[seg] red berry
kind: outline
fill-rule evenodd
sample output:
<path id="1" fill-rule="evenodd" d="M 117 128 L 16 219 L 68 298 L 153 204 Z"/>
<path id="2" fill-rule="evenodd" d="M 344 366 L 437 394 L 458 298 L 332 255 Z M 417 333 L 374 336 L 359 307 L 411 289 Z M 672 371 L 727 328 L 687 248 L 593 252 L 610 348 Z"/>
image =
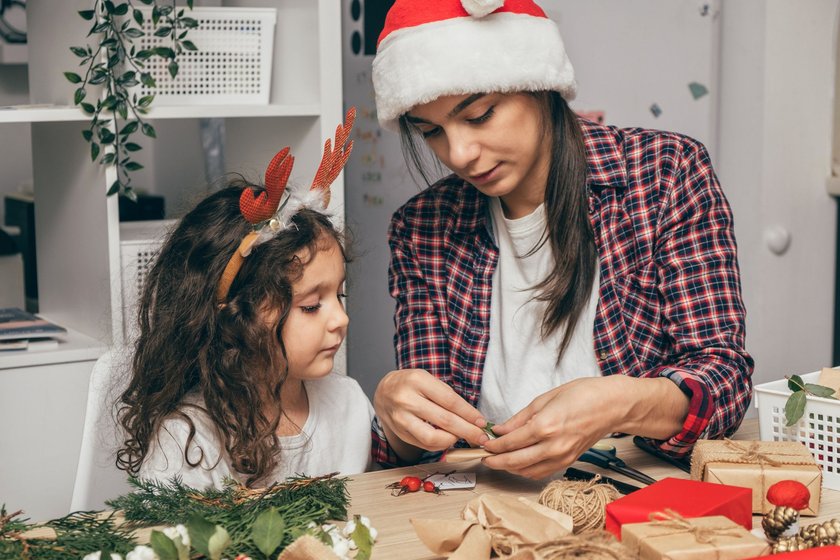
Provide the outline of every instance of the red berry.
<path id="1" fill-rule="evenodd" d="M 422 482 L 420 478 L 413 476 L 408 476 L 401 479 L 400 485 L 405 488 L 409 492 L 416 492 L 421 488 Z"/>
<path id="2" fill-rule="evenodd" d="M 433 482 L 426 480 L 423 484 L 423 488 L 425 492 L 437 492 L 437 489 Z"/>

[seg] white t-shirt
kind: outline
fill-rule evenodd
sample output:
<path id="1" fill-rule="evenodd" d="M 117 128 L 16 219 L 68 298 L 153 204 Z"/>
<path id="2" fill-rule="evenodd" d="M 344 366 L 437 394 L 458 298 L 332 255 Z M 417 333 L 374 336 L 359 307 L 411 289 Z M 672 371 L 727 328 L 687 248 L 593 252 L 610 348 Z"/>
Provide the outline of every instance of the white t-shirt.
<path id="1" fill-rule="evenodd" d="M 297 475 L 318 476 L 336 472 L 347 475 L 363 472 L 370 467 L 371 423 L 374 413 L 370 402 L 355 379 L 342 375 L 333 373 L 323 378 L 304 381 L 309 403 L 309 415 L 299 435 L 279 437 L 281 449 L 279 460 L 275 470 L 257 485 L 262 486 Z M 206 413 L 190 405 L 182 409 L 194 421 L 196 432 L 189 450 L 189 457 L 195 461 L 203 450 L 204 456 L 199 465 L 192 467 L 184 461 L 184 448 L 190 429 L 184 419 L 174 417 L 165 421 L 139 471 L 138 478 L 165 480 L 179 474 L 183 483 L 194 488 L 204 489 L 210 486 L 221 488 L 224 479 L 230 477 L 244 483 L 247 477 L 234 471 L 228 454 L 221 445 L 215 426 Z M 202 398 L 193 394 L 184 399 L 190 403 L 202 405 Z"/>
<path id="2" fill-rule="evenodd" d="M 573 336 L 558 367 L 556 361 L 557 353 L 566 329 L 559 329 L 543 340 L 541 336 L 542 321 L 548 302 L 532 299 L 536 293 L 534 287 L 549 275 L 554 264 L 554 257 L 549 242 L 544 243 L 534 254 L 528 254 L 539 242 L 546 225 L 545 207 L 541 204 L 532 214 L 513 220 L 505 218 L 500 200 L 494 196 L 490 201 L 492 223 L 499 252 L 499 261 L 493 275 L 489 343 L 483 372 L 479 410 L 490 422 L 502 423 L 530 403 L 535 397 L 576 378 L 602 375 L 595 356 L 593 329 L 598 299 L 599 279 L 597 269 L 589 301 L 575 326 Z"/>

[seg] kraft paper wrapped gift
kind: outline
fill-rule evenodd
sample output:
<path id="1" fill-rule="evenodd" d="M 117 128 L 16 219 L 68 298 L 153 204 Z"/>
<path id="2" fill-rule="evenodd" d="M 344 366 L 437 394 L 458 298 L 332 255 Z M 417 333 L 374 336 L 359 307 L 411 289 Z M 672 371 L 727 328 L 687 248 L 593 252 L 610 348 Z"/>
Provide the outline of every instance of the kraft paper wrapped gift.
<path id="1" fill-rule="evenodd" d="M 796 480 L 805 485 L 811 494 L 808 507 L 799 513 L 804 516 L 816 516 L 819 510 L 822 481 L 822 473 L 808 449 L 801 442 L 783 441 L 702 440 L 697 442 L 692 455 L 691 479 L 753 488 L 752 513 L 764 514 L 775 506 L 766 500 L 767 490 L 774 484 L 783 480 Z"/>
<path id="2" fill-rule="evenodd" d="M 723 516 L 715 516 L 687 519 L 672 511 L 666 511 L 651 515 L 652 521 L 645 523 L 631 523 L 622 526 L 622 544 L 641 560 L 707 560 L 713 558 L 717 560 L 740 560 L 769 552 L 770 547 L 765 540 L 757 537 L 738 524 Z"/>
<path id="3" fill-rule="evenodd" d="M 666 478 L 612 502 L 606 506 L 606 529 L 620 538 L 622 524 L 648 522 L 650 514 L 670 509 L 688 518 L 704 517 L 722 515 L 749 530 L 754 526 L 751 507 L 752 499 L 752 489 L 674 478 Z"/>
<path id="4" fill-rule="evenodd" d="M 772 560 L 836 560 L 840 559 L 840 546 L 825 546 L 801 551 L 772 555 Z M 760 560 L 758 556 L 746 560 Z"/>

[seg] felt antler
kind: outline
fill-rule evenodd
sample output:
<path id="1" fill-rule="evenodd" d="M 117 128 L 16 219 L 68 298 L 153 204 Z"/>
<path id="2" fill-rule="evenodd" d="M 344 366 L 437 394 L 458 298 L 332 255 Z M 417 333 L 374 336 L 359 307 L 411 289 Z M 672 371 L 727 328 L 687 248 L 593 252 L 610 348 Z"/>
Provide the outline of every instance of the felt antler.
<path id="1" fill-rule="evenodd" d="M 346 114 L 344 124 L 336 127 L 334 150 L 330 140 L 326 139 L 322 159 L 311 186 L 312 190 L 319 189 L 323 191 L 324 203 L 325 207 L 329 204 L 330 196 L 329 187 L 344 167 L 353 147 L 353 140 L 347 142 L 357 113 L 355 107 L 351 107 Z"/>
<path id="2" fill-rule="evenodd" d="M 265 174 L 265 188 L 256 195 L 251 188 L 245 188 L 240 197 L 240 210 L 247 221 L 253 224 L 257 224 L 271 218 L 276 212 L 294 164 L 294 157 L 289 154 L 290 148 L 286 147 L 275 155 L 268 167 Z"/>

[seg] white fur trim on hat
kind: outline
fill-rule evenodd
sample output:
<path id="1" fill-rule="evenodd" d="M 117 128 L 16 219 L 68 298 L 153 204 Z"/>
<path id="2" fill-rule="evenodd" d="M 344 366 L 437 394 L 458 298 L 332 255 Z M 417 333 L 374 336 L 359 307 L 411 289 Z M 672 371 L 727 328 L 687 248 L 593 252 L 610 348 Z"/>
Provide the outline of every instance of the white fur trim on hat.
<path id="1" fill-rule="evenodd" d="M 503 5 L 505 0 L 461 0 L 461 3 L 464 8 L 471 16 L 481 18 L 491 13 Z"/>
<path id="2" fill-rule="evenodd" d="M 432 101 L 442 96 L 485 92 L 558 91 L 567 100 L 573 99 L 577 88 L 572 67 L 556 24 L 547 18 L 503 12 L 492 14 L 480 19 L 469 17 L 454 18 L 401 29 L 390 33 L 380 44 L 373 63 L 372 74 L 379 122 L 385 129 L 398 130 L 397 119 L 414 106 Z"/>

